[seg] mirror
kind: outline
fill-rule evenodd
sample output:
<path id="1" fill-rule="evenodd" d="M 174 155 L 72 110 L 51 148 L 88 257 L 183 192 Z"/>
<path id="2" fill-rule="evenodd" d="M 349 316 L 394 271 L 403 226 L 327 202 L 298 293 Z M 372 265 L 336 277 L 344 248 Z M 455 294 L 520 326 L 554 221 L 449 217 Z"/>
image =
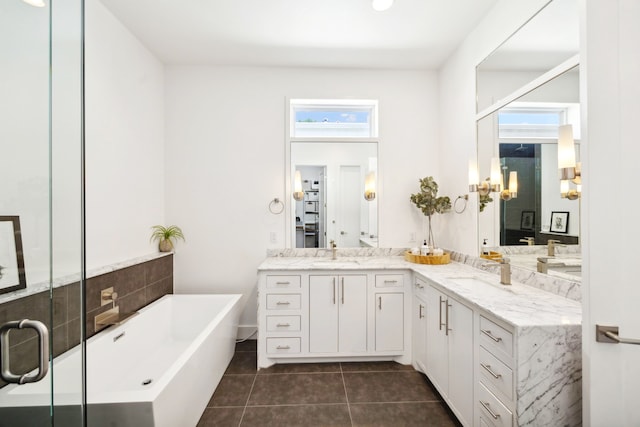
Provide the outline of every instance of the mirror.
<path id="1" fill-rule="evenodd" d="M 476 67 L 477 99 L 477 112 L 483 111 L 547 72 L 578 54 L 579 50 L 579 13 L 577 0 L 552 0 Z"/>
<path id="2" fill-rule="evenodd" d="M 299 172 L 302 189 L 304 193 L 302 199 L 293 203 L 289 218 L 291 237 L 290 248 L 328 248 L 332 239 L 339 248 L 378 247 L 377 220 L 377 198 L 375 194 L 377 166 L 377 142 L 306 142 L 290 142 L 290 179 L 292 190 L 296 185 L 296 171 Z M 374 194 L 373 200 L 365 200 L 365 183 L 368 179 L 372 183 Z"/>
<path id="3" fill-rule="evenodd" d="M 492 199 L 479 214 L 478 241 L 479 247 L 486 238 L 487 245 L 508 256 L 514 265 L 539 270 L 537 257 L 547 257 L 547 240 L 559 240 L 563 246 L 556 248 L 556 258 L 563 258 L 568 262 L 549 265 L 546 273 L 576 280 L 580 278 L 580 200 L 570 200 L 560 197 L 560 186 L 557 151 L 558 125 L 572 123 L 576 149 L 576 158 L 579 162 L 580 119 L 579 108 L 579 67 L 573 65 L 578 63 L 578 14 L 576 0 L 553 0 L 477 67 L 477 134 L 478 166 L 481 179 L 489 177 L 491 157 L 499 157 L 504 189 L 509 177 L 509 172 L 516 171 L 518 176 L 517 197 L 507 201 L 501 200 L 499 193 L 489 193 Z M 552 216 L 555 221 L 560 216 L 562 224 L 552 224 Z M 530 238 L 535 245 L 529 245 Z"/>

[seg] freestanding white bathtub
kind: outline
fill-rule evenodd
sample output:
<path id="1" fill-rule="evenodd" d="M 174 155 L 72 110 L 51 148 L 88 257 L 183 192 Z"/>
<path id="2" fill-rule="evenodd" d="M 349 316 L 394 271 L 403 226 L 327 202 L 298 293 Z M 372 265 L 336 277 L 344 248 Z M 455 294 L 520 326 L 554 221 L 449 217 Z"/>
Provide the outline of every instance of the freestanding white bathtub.
<path id="1" fill-rule="evenodd" d="M 87 411 L 88 425 L 92 427 L 116 426 L 156 427 L 195 426 L 233 356 L 240 310 L 239 303 L 241 295 L 167 295 L 140 310 L 140 314 L 120 325 L 101 332 L 87 341 Z M 40 382 L 26 385 L 8 385 L 0 390 L 0 425 L 39 425 L 37 420 L 37 405 L 48 411 L 51 381 L 48 376 Z M 80 370 L 81 350 L 79 345 L 54 360 L 54 398 L 56 425 L 71 425 L 79 416 L 81 374 Z"/>

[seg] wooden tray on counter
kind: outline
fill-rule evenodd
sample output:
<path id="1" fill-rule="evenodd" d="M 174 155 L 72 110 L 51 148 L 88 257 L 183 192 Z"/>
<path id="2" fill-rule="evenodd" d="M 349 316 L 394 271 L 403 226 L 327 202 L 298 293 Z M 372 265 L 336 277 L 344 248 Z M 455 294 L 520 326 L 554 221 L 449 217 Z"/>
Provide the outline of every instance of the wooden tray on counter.
<path id="1" fill-rule="evenodd" d="M 502 257 L 502 255 L 500 252 L 490 251 L 489 254 L 481 254 L 480 257 L 482 258 L 491 260 L 496 261 L 500 261 Z"/>
<path id="2" fill-rule="evenodd" d="M 446 264 L 450 263 L 450 254 L 446 252 L 442 255 L 417 255 L 413 254 L 409 251 L 405 251 L 405 260 L 410 262 L 419 264 L 440 265 Z"/>

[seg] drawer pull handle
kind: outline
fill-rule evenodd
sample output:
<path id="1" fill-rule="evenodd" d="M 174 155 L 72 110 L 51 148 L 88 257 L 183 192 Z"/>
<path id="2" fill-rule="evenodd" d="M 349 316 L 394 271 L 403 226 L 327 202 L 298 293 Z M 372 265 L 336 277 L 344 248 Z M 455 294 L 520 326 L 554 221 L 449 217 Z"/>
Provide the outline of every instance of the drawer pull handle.
<path id="1" fill-rule="evenodd" d="M 497 374 L 492 370 L 490 365 L 487 365 L 480 363 L 481 367 L 485 369 L 488 372 L 496 379 L 500 379 L 502 376 L 501 374 Z"/>
<path id="2" fill-rule="evenodd" d="M 491 409 L 488 402 L 484 402 L 480 400 L 480 404 L 485 408 L 494 419 L 495 420 L 496 420 L 501 417 L 500 416 L 499 414 L 495 414 Z"/>
<path id="3" fill-rule="evenodd" d="M 385 285 L 387 283 L 396 283 L 399 281 L 395 280 L 386 280 L 384 281 Z"/>
<path id="4" fill-rule="evenodd" d="M 282 302 L 284 301 L 279 301 L 275 304 L 280 305 L 289 305 L 292 303 L 287 301 Z"/>
<path id="5" fill-rule="evenodd" d="M 292 326 L 288 323 L 279 323 L 275 326 L 280 327 L 289 327 Z"/>
<path id="6" fill-rule="evenodd" d="M 424 286 L 418 283 L 414 283 L 416 284 L 414 286 L 419 289 L 424 289 Z"/>
<path id="7" fill-rule="evenodd" d="M 490 338 L 495 342 L 497 343 L 502 341 L 502 338 L 500 337 L 496 337 L 493 335 L 492 334 L 490 330 L 485 330 L 481 329 L 481 332 Z"/>
<path id="8" fill-rule="evenodd" d="M 424 307 L 422 304 L 419 304 L 419 319 L 425 318 L 424 317 L 423 311 Z"/>
<path id="9" fill-rule="evenodd" d="M 276 349 L 281 350 L 286 350 L 290 349 L 290 346 L 288 345 L 285 346 L 279 345 L 276 348 Z"/>
<path id="10" fill-rule="evenodd" d="M 279 281 L 275 283 L 278 285 L 288 285 L 291 283 L 288 281 Z"/>

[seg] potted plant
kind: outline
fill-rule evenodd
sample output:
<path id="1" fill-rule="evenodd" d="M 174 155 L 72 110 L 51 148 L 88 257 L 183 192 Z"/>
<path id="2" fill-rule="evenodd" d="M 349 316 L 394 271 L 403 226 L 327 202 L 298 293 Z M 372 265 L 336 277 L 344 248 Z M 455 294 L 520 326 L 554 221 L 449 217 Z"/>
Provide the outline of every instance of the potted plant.
<path id="1" fill-rule="evenodd" d="M 179 239 L 185 240 L 182 230 L 178 226 L 172 225 L 167 227 L 159 225 L 155 225 L 151 227 L 152 229 L 151 241 L 159 241 L 159 248 L 160 252 L 168 252 L 173 251 L 174 243 Z"/>
<path id="2" fill-rule="evenodd" d="M 420 187 L 420 192 L 410 195 L 410 200 L 421 210 L 424 215 L 428 217 L 428 245 L 433 248 L 435 247 L 435 241 L 432 230 L 431 217 L 436 213 L 445 213 L 451 209 L 451 202 L 448 196 L 437 197 L 438 189 L 438 185 L 432 176 L 419 179 Z"/>

